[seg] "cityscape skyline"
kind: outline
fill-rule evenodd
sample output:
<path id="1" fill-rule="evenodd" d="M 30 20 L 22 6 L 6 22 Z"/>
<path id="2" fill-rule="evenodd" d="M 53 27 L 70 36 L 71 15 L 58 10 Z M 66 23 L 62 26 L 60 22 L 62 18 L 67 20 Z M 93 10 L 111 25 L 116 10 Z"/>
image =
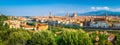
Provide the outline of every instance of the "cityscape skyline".
<path id="1" fill-rule="evenodd" d="M 33 16 L 37 15 L 35 16 L 41 15 L 39 16 L 44 15 L 46 16 L 47 15 L 48 17 L 49 13 L 50 12 L 51 12 L 55 15 L 63 13 L 72 13 L 74 12 L 79 13 L 83 13 L 91 11 L 102 10 L 107 10 L 120 12 L 120 7 L 119 9 L 120 5 L 119 7 L 120 2 L 119 4 L 120 1 L 118 0 L 113 1 L 115 0 L 103 0 L 105 1 L 101 0 L 10 0 L 12 1 L 6 0 L 0 0 L 0 13 L 8 15 L 21 16 Z"/>
<path id="2" fill-rule="evenodd" d="M 120 0 L 0 0 L 0 45 L 120 45 L 120 5 Z"/>

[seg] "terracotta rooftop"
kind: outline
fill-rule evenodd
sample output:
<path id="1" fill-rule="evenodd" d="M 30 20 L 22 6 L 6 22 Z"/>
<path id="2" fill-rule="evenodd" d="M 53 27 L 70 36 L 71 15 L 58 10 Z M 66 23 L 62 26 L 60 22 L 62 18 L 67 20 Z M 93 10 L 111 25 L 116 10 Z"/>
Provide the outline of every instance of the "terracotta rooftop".
<path id="1" fill-rule="evenodd" d="M 22 27 L 27 28 L 34 28 L 34 26 L 25 25 Z"/>

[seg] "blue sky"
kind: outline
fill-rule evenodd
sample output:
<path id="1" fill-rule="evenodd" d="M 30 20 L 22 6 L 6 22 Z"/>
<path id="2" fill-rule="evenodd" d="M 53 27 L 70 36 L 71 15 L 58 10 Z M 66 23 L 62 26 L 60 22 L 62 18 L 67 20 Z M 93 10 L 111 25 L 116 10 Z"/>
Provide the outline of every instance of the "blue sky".
<path id="1" fill-rule="evenodd" d="M 118 11 L 120 12 L 120 5 L 119 7 L 120 3 L 120 0 L 0 0 L 0 13 L 2 13 L 8 15 L 24 16 L 36 16 L 34 15 L 38 16 L 42 16 L 45 15 L 43 16 L 49 15 L 50 10 L 54 15 L 62 14 L 63 13 L 68 13 L 66 12 L 71 13 L 75 12 L 79 13 L 83 13 L 91 11 L 101 10 L 105 10 Z"/>

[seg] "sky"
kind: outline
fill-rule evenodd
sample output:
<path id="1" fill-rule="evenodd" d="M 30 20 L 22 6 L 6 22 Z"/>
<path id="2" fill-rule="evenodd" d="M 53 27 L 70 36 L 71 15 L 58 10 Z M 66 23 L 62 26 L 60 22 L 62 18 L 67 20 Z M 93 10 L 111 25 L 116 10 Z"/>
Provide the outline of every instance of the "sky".
<path id="1" fill-rule="evenodd" d="M 92 11 L 103 10 L 107 10 L 120 12 L 120 6 L 119 6 L 120 4 L 120 0 L 0 0 L 0 13 L 7 15 L 20 16 L 48 16 L 50 11 L 51 12 L 52 12 L 53 15 L 65 14 L 66 13 L 72 13 L 76 12 L 77 13 L 83 13 Z"/>

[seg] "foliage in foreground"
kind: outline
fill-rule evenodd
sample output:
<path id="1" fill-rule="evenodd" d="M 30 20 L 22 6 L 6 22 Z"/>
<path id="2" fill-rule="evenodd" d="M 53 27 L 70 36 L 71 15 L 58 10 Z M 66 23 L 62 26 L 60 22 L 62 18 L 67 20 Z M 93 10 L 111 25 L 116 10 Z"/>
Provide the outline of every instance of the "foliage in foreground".
<path id="1" fill-rule="evenodd" d="M 28 32 L 24 31 L 25 32 L 21 31 L 17 31 L 19 32 L 14 32 L 10 34 L 8 41 L 9 41 L 8 44 L 9 45 L 25 45 L 28 39 L 30 39 L 31 36 L 30 36 Z"/>
<path id="2" fill-rule="evenodd" d="M 89 35 L 82 30 L 65 30 L 67 31 L 63 31 L 60 38 L 58 42 L 58 45 L 93 45 L 91 40 L 89 36 Z"/>
<path id="3" fill-rule="evenodd" d="M 8 45 L 25 45 L 28 39 L 32 38 L 31 37 L 30 33 L 28 31 L 20 29 L 11 29 L 7 30 L 0 30 L 0 37 L 3 44 Z M 32 32 L 31 31 L 31 33 L 32 33 Z"/>
<path id="4" fill-rule="evenodd" d="M 56 45 L 55 39 L 54 38 L 54 34 L 52 32 L 48 31 L 42 31 L 34 33 L 31 39 L 29 40 L 28 41 L 27 45 Z"/>

